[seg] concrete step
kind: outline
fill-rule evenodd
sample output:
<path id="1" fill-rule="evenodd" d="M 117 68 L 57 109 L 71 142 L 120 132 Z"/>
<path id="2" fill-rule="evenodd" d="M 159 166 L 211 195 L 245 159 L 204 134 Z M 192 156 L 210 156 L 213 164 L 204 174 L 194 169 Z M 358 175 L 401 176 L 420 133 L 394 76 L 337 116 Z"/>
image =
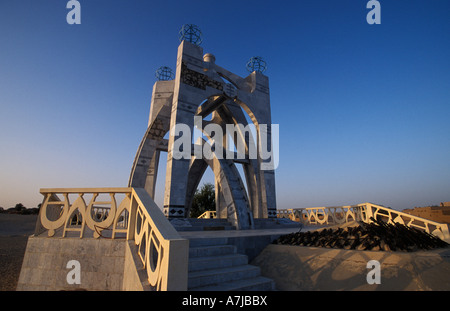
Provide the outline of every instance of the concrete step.
<path id="1" fill-rule="evenodd" d="M 304 225 L 302 223 L 293 221 L 289 219 L 283 218 L 267 218 L 269 219 L 261 218 L 255 218 L 254 221 L 254 225 L 255 229 L 268 229 L 289 228 L 297 228 L 301 229 Z"/>
<path id="2" fill-rule="evenodd" d="M 198 225 L 200 226 L 182 227 L 176 227 L 174 228 L 178 231 L 208 231 L 227 230 L 236 230 L 236 227 L 234 226 L 228 225 L 230 226 L 218 226 L 216 225 L 212 226 L 208 226 Z"/>
<path id="3" fill-rule="evenodd" d="M 225 238 L 190 238 L 189 241 L 189 246 L 192 247 L 210 246 L 225 245 L 228 243 L 228 238 L 224 237 Z"/>
<path id="4" fill-rule="evenodd" d="M 196 223 L 213 223 L 220 224 L 229 223 L 227 219 L 217 218 L 211 218 L 207 219 L 203 218 L 188 218 L 188 221 L 193 224 Z"/>
<path id="5" fill-rule="evenodd" d="M 223 268 L 198 271 L 190 272 L 188 275 L 188 290 L 199 287 L 203 287 L 213 285 L 219 285 L 228 282 L 236 281 L 244 279 L 248 279 L 258 277 L 260 276 L 260 268 L 258 267 L 246 264 L 247 265 L 242 265 Z"/>
<path id="6" fill-rule="evenodd" d="M 189 259 L 197 257 L 203 257 L 220 256 L 237 253 L 236 252 L 236 247 L 232 245 L 213 245 L 209 246 L 189 247 Z"/>
<path id="7" fill-rule="evenodd" d="M 212 291 L 243 290 L 271 290 L 275 289 L 273 280 L 261 276 L 260 268 L 248 264 L 248 255 L 238 254 L 236 245 L 228 245 L 228 238 L 192 238 L 190 241 L 188 271 L 188 290 L 208 290 Z"/>
<path id="8" fill-rule="evenodd" d="M 195 257 L 189 259 L 189 272 L 199 271 L 206 270 L 221 268 L 236 266 L 244 265 L 248 264 L 248 258 L 246 255 L 238 254 L 230 254 L 228 255 L 217 256 L 203 257 Z"/>
<path id="9" fill-rule="evenodd" d="M 226 220 L 228 219 L 206 219 L 188 218 L 184 218 L 182 222 L 174 223 L 174 226 L 177 231 L 202 231 L 225 230 L 236 230 L 236 226 L 230 225 L 232 224 Z"/>
<path id="10" fill-rule="evenodd" d="M 189 290 L 196 291 L 270 291 L 275 290 L 275 284 L 273 280 L 261 276 L 252 278 L 244 279 L 234 281 L 226 282 L 219 284 L 209 285 L 192 288 Z"/>

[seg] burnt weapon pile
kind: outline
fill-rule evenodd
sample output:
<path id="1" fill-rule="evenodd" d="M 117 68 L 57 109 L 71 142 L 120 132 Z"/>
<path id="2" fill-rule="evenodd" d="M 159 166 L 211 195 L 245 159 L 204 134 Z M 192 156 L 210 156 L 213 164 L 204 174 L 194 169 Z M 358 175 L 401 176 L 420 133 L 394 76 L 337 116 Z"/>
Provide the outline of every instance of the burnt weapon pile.
<path id="1" fill-rule="evenodd" d="M 359 250 L 388 251 L 405 251 L 409 252 L 413 251 L 447 247 L 449 244 L 437 237 L 426 232 L 413 227 L 409 227 L 398 223 L 390 224 L 371 218 L 373 222 L 369 224 L 361 222 L 359 226 L 334 229 L 329 228 L 316 231 L 298 232 L 281 236 L 272 243 L 277 244 L 322 247 Z"/>

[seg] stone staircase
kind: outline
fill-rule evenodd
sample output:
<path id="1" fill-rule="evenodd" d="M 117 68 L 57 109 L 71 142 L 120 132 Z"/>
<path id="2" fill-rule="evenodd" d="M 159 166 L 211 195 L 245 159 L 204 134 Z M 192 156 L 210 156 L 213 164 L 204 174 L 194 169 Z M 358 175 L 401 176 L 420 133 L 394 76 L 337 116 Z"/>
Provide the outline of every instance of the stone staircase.
<path id="1" fill-rule="evenodd" d="M 177 231 L 203 231 L 224 230 L 234 230 L 237 228 L 225 219 L 207 219 L 187 218 L 182 219 L 172 220 L 171 222 Z"/>
<path id="2" fill-rule="evenodd" d="M 210 218 L 210 219 L 185 218 L 179 219 L 171 220 L 171 223 L 177 231 L 202 231 L 225 230 L 236 230 L 236 227 L 231 224 L 227 219 Z M 281 218 L 267 219 L 260 219 L 254 218 L 254 229 L 268 229 L 291 228 L 297 228 L 301 229 L 304 225 L 302 223 L 293 221 L 288 219 Z"/>
<path id="3" fill-rule="evenodd" d="M 227 245 L 227 238 L 195 238 L 190 240 L 188 280 L 188 290 L 195 291 L 237 291 L 241 290 L 252 291 L 266 291 L 275 289 L 275 285 L 272 280 L 261 276 L 260 268 L 252 265 L 248 265 L 248 259 L 246 255 L 238 254 L 234 245 Z"/>

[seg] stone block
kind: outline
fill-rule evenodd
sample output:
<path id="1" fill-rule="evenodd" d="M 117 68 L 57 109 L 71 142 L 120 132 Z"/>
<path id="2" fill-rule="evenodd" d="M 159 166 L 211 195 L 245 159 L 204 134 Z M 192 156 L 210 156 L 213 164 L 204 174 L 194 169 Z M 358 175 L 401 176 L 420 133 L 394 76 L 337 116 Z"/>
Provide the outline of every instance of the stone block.
<path id="1" fill-rule="evenodd" d="M 106 272 L 104 273 L 113 272 L 115 269 L 115 258 L 110 256 L 103 256 L 100 260 L 99 272 Z M 123 258 L 122 256 L 122 260 L 123 262 Z M 122 270 L 123 272 L 123 267 Z"/>
<path id="2" fill-rule="evenodd" d="M 125 250 L 125 240 L 120 240 L 65 238 L 58 238 L 36 237 L 33 236 L 29 238 L 19 279 L 17 290 L 73 290 L 78 289 L 93 290 L 121 290 L 124 270 Z M 67 263 L 71 260 L 77 260 L 80 264 L 80 273 L 81 284 L 67 284 L 67 274 L 71 270 L 67 268 Z"/>
<path id="3" fill-rule="evenodd" d="M 263 276 L 272 278 L 275 282 L 278 290 L 292 291 L 307 290 L 360 290 L 366 291 L 435 290 L 450 290 L 450 252 L 449 248 L 426 251 L 420 251 L 408 253 L 404 252 L 362 251 L 299 246 L 277 245 L 270 244 L 266 247 L 263 252 L 254 259 L 251 263 L 260 267 Z M 367 263 L 371 260 L 377 260 L 380 264 L 381 284 L 368 284 L 367 279 L 368 270 Z"/>

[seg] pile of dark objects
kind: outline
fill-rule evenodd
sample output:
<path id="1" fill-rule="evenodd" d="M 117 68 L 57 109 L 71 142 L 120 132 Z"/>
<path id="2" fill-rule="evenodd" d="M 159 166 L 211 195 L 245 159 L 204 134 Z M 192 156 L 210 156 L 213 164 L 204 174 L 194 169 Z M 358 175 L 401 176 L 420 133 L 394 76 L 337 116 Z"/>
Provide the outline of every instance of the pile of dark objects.
<path id="1" fill-rule="evenodd" d="M 358 223 L 359 226 L 333 229 L 331 228 L 314 231 L 300 232 L 293 233 L 281 236 L 272 243 L 276 244 L 306 246 L 359 250 L 386 251 L 405 251 L 410 252 L 420 250 L 429 250 L 439 248 L 447 247 L 449 244 L 437 237 L 426 232 L 413 227 L 409 227 L 399 223 L 389 224 L 383 221 L 371 218 L 372 223 Z"/>

